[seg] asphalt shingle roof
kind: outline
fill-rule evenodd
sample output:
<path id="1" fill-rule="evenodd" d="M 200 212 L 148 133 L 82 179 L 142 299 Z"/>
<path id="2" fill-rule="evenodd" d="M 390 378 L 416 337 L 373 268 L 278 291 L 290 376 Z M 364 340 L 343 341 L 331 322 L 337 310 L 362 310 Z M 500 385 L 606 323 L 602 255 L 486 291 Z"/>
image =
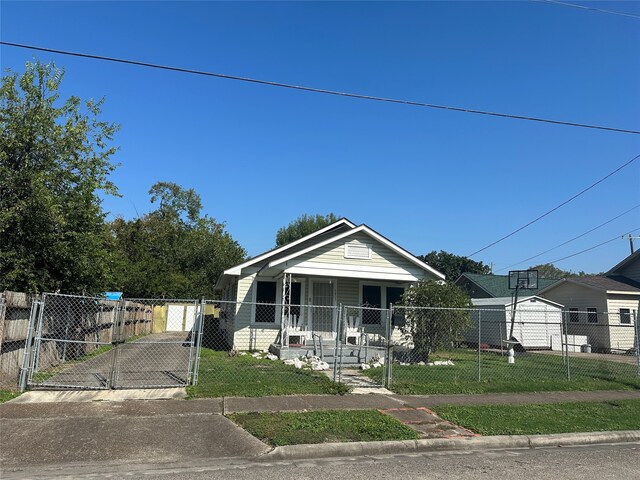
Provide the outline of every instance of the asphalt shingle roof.
<path id="1" fill-rule="evenodd" d="M 636 292 L 640 293 L 640 284 L 624 277 L 620 276 L 613 276 L 609 277 L 601 276 L 581 276 L 577 277 L 570 277 L 566 280 L 570 280 L 573 282 L 597 288 L 606 291 L 615 291 Z"/>
<path id="2" fill-rule="evenodd" d="M 494 297 L 511 297 L 515 291 L 509 289 L 509 281 L 507 275 L 488 275 L 480 274 L 464 273 L 462 276 L 466 277 L 488 293 Z M 526 289 L 526 295 L 536 295 L 538 291 L 543 289 L 558 281 L 557 279 L 539 278 L 538 281 L 538 289 Z"/>

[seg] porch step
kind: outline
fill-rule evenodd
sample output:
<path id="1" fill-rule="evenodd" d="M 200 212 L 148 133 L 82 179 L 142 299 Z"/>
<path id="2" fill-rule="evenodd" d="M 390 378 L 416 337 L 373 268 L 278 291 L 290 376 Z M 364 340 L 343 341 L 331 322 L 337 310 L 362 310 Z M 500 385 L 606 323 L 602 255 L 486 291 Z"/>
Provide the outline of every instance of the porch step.
<path id="1" fill-rule="evenodd" d="M 385 357 L 385 349 L 381 347 L 344 345 L 336 352 L 335 343 L 330 344 L 323 344 L 322 349 L 319 347 L 314 351 L 313 345 L 283 347 L 279 345 L 272 344 L 270 348 L 271 353 L 275 354 L 281 359 L 289 359 L 313 355 L 321 356 L 325 362 L 332 364 L 336 358 L 336 356 L 340 359 L 342 364 L 356 365 L 362 363 L 367 363 L 376 356 L 381 357 Z"/>

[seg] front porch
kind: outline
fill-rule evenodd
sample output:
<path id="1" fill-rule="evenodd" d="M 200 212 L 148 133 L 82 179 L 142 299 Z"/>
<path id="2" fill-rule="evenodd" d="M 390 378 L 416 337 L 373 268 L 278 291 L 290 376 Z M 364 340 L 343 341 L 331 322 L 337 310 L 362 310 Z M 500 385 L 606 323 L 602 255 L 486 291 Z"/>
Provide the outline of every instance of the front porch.
<path id="1" fill-rule="evenodd" d="M 332 365 L 337 359 L 341 364 L 358 365 L 385 359 L 386 355 L 386 347 L 365 344 L 355 345 L 339 341 L 337 344 L 335 341 L 328 342 L 322 341 L 317 341 L 309 345 L 290 345 L 286 346 L 276 343 L 271 344 L 268 351 L 283 360 L 315 356 Z"/>

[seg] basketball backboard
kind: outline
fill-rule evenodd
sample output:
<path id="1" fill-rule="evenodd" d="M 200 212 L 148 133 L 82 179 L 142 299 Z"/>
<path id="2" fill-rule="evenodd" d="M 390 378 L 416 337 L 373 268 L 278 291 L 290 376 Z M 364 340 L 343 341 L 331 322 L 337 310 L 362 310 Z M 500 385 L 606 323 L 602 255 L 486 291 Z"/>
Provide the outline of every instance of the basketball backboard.
<path id="1" fill-rule="evenodd" d="M 538 289 L 538 270 L 516 270 L 514 271 L 509 271 L 509 289 Z"/>

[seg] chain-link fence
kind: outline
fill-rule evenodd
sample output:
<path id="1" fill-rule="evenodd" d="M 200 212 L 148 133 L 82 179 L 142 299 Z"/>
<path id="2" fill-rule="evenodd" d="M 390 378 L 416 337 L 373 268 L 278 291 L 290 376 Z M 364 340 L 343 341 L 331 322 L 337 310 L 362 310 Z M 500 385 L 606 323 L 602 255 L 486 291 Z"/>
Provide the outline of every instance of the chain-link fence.
<path id="1" fill-rule="evenodd" d="M 611 313 L 554 308 L 501 308 L 489 307 L 466 309 L 312 305 L 218 300 L 142 299 L 109 300 L 98 297 L 46 294 L 40 297 L 6 293 L 0 297 L 2 352 L 0 360 L 4 388 L 16 388 L 20 371 L 22 388 L 130 388 L 190 386 L 192 396 L 265 395 L 308 393 L 342 393 L 351 388 L 384 386 L 398 393 L 412 394 L 581 389 L 640 388 L 640 362 L 637 311 L 621 309 Z"/>
<path id="2" fill-rule="evenodd" d="M 332 381 L 336 339 L 336 328 L 340 308 L 331 306 L 287 305 L 262 302 L 206 301 L 200 352 L 198 359 L 197 382 L 191 393 L 195 396 L 226 396 L 230 395 L 255 396 L 306 393 L 344 393 L 348 389 Z"/>
<path id="3" fill-rule="evenodd" d="M 191 383 L 200 323 L 200 303 L 193 300 L 163 299 L 132 299 L 110 300 L 100 297 L 94 297 L 54 294 L 44 294 L 38 304 L 37 314 L 31 316 L 25 344 L 31 346 L 23 358 L 21 382 L 23 387 L 93 389 L 185 386 Z"/>
<path id="4" fill-rule="evenodd" d="M 391 336 L 393 356 L 392 373 L 388 376 L 387 385 L 396 392 L 411 394 L 444 393 L 470 393 L 492 391 L 542 391 L 574 389 L 597 389 L 640 388 L 640 355 L 638 351 L 638 333 L 637 312 L 632 312 L 629 318 L 620 318 L 619 312 L 605 313 L 584 312 L 525 308 L 518 310 L 487 308 L 464 309 L 394 307 L 392 315 L 396 323 Z"/>

